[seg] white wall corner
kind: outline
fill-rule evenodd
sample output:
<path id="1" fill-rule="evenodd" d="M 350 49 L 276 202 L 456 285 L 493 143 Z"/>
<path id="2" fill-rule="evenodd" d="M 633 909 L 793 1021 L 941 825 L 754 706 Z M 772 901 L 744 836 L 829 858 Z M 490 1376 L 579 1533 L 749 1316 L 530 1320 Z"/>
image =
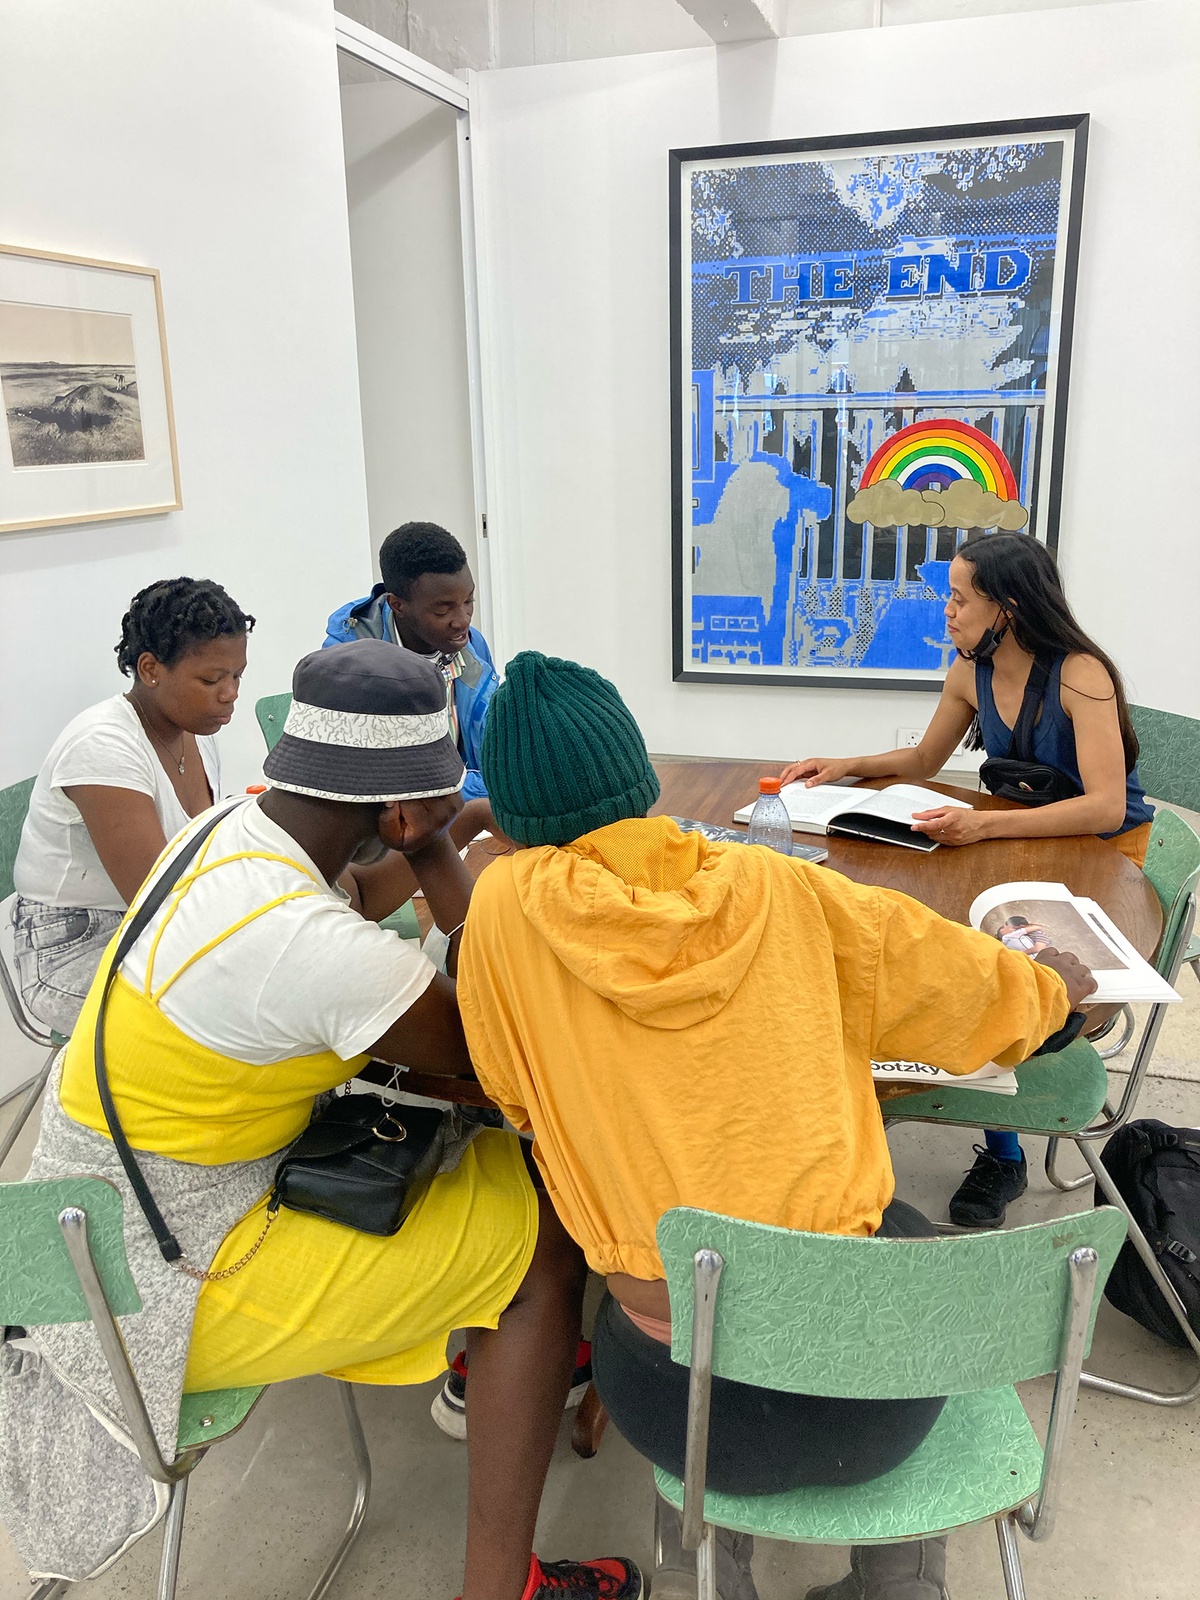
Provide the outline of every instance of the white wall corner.
<path id="1" fill-rule="evenodd" d="M 710 36 L 716 43 L 729 43 L 778 38 L 784 31 L 785 0 L 677 0 L 680 4 Z"/>

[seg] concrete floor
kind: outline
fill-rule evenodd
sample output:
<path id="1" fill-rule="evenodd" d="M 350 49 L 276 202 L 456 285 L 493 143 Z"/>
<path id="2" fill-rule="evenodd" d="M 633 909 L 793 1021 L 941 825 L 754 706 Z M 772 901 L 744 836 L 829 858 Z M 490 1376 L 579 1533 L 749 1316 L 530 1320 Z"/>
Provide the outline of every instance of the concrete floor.
<path id="1" fill-rule="evenodd" d="M 1200 1590 L 1196 1549 L 1200 1518 L 1200 1403 L 1181 1411 L 1153 1408 L 1086 1390 L 1081 1393 L 1066 1497 L 1055 1535 L 1046 1545 L 1021 1545 L 1030 1600 L 1193 1600 Z M 183 1552 L 180 1600 L 295 1600 L 306 1593 L 340 1533 L 351 1495 L 350 1463 L 334 1387 L 313 1378 L 270 1389 L 241 1433 L 212 1452 L 193 1478 Z M 374 1465 L 373 1497 L 364 1534 L 332 1593 L 364 1600 L 449 1600 L 459 1592 L 464 1541 L 466 1449 L 438 1433 L 427 1413 L 435 1384 L 408 1390 L 357 1389 Z M 612 1429 L 590 1463 L 573 1456 L 565 1423 L 547 1483 L 538 1532 L 538 1551 L 547 1558 L 622 1553 L 651 1566 L 651 1470 Z M 1200 1127 L 1200 984 L 1185 970 L 1179 983 L 1185 1002 L 1169 1014 L 1138 1114 Z M 909 1125 L 890 1130 L 898 1193 L 938 1219 L 971 1156 L 971 1132 Z M 1091 1365 L 1097 1372 L 1180 1389 L 1190 1381 L 1190 1362 L 1104 1303 L 1100 1311 Z M 837 1578 L 848 1566 L 843 1550 L 763 1543 L 754 1563 L 762 1600 L 801 1600 L 809 1585 Z M 1002 1600 L 1004 1592 L 992 1525 L 956 1533 L 950 1545 L 949 1582 L 954 1600 Z M 160 1538 L 155 1532 L 107 1576 L 78 1589 L 82 1600 L 153 1594 Z M 1050 1188 L 1041 1172 L 1043 1141 L 1030 1141 L 1030 1191 L 1009 1213 L 1015 1223 L 1086 1208 L 1091 1188 L 1064 1197 Z M 29 1591 L 25 1575 L 0 1529 L 0 1598 L 15 1600 Z M 1037 1380 L 1021 1390 L 1033 1421 L 1041 1429 L 1048 1409 L 1049 1383 Z M 39 1058 L 9 1032 L 1 1033 L 6 1065 Z M 5 1178 L 20 1176 L 35 1134 L 29 1127 L 6 1167 Z M 1083 1169 L 1073 1151 L 1063 1161 L 1069 1172 Z M 0 1126 L 6 1126 L 12 1107 L 0 1107 Z"/>

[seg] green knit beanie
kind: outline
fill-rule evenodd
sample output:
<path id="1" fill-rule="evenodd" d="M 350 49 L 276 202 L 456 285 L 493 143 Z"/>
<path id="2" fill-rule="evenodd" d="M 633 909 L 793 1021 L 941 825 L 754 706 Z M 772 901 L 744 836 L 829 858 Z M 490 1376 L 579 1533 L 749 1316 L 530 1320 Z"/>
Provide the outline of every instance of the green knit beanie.
<path id="1" fill-rule="evenodd" d="M 563 845 L 599 827 L 645 814 L 661 792 L 641 732 L 615 687 L 593 670 L 572 662 L 525 650 L 508 664 L 504 681 L 489 704 L 481 754 L 481 769 L 498 827 L 520 845 Z"/>

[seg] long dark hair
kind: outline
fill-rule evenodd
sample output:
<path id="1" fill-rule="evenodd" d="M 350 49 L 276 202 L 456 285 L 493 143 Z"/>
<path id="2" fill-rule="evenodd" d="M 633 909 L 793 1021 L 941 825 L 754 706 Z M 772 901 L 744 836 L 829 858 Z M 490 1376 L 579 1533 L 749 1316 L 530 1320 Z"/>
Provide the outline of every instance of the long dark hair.
<path id="1" fill-rule="evenodd" d="M 968 541 L 956 552 L 972 565 L 974 588 L 1006 611 L 1016 643 L 1030 655 L 1088 654 L 1106 668 L 1113 685 L 1128 774 L 1134 768 L 1140 751 L 1121 675 L 1111 658 L 1081 629 L 1067 601 L 1056 562 L 1046 546 L 1030 535 L 1006 531 Z M 983 748 L 977 717 L 968 738 L 968 747 Z"/>

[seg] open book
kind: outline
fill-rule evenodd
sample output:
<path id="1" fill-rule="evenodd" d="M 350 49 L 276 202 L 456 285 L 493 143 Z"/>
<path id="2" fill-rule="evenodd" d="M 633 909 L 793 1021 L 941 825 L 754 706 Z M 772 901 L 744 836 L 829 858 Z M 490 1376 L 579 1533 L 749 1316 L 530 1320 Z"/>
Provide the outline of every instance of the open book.
<path id="1" fill-rule="evenodd" d="M 795 831 L 856 837 L 927 852 L 939 848 L 937 841 L 911 827 L 913 813 L 949 806 L 971 809 L 970 804 L 915 785 L 895 784 L 884 790 L 828 785 L 807 788 L 802 781 L 784 786 L 780 793 Z M 735 811 L 733 821 L 748 824 L 753 804 Z"/>
<path id="2" fill-rule="evenodd" d="M 1004 943 L 1008 948 L 1035 957 L 1042 949 L 1052 948 L 1073 954 L 1092 971 L 1098 987 L 1085 1004 L 1138 1002 L 1169 1003 L 1182 998 L 1138 953 L 1096 902 L 1074 895 L 1062 883 L 1020 882 L 996 885 L 977 896 L 969 911 L 970 925 Z"/>
<path id="3" fill-rule="evenodd" d="M 872 1078 L 876 1082 L 888 1082 L 911 1086 L 938 1088 L 957 1086 L 998 1094 L 1016 1095 L 1019 1088 L 1015 1073 L 990 1062 L 969 1074 L 954 1074 L 922 1062 L 902 1060 L 871 1061 Z"/>

